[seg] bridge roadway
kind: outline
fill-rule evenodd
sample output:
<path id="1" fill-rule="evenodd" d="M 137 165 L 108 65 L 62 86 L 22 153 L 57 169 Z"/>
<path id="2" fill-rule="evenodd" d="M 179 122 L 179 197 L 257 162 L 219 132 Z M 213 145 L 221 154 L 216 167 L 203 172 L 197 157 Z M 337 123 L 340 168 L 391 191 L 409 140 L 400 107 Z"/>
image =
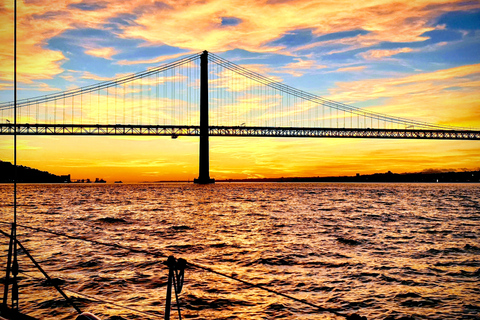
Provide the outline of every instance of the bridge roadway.
<path id="1" fill-rule="evenodd" d="M 209 136 L 285 137 L 352 138 L 419 139 L 443 139 L 466 140 L 480 140 L 480 131 L 468 130 L 398 129 L 382 129 L 322 128 L 294 127 L 258 127 L 236 126 L 209 126 Z M 200 126 L 164 125 L 103 125 L 97 124 L 93 125 L 81 124 L 17 124 L 17 135 L 78 135 L 95 136 L 99 135 L 168 136 L 175 138 L 179 136 L 200 136 Z M 0 123 L 0 135 L 14 135 L 14 125 L 10 123 Z"/>

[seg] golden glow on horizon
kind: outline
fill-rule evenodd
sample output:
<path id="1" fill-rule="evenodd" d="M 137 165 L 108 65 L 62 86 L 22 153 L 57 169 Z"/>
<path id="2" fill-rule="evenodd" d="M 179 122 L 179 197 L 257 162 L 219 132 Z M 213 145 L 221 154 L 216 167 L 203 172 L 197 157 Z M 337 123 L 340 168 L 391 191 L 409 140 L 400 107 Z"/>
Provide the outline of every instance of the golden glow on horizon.
<path id="1" fill-rule="evenodd" d="M 285 138 L 252 138 L 210 137 L 210 168 L 211 176 L 217 179 L 307 176 L 325 176 L 365 174 L 391 171 L 396 173 L 417 172 L 427 169 L 479 170 L 480 148 L 471 141 L 437 141 L 433 144 L 427 140 L 369 140 L 365 139 Z M 168 180 L 191 180 L 198 176 L 198 137 L 180 137 L 174 140 L 167 137 L 144 138 L 84 137 L 33 137 L 28 139 L 21 137 L 19 141 L 19 154 L 20 164 L 59 174 L 71 174 L 73 179 L 102 178 L 110 182 L 121 180 L 125 182 L 134 182 Z M 3 154 L 13 154 L 5 143 L 0 145 Z M 4 161 L 11 161 L 9 157 L 4 157 Z"/>

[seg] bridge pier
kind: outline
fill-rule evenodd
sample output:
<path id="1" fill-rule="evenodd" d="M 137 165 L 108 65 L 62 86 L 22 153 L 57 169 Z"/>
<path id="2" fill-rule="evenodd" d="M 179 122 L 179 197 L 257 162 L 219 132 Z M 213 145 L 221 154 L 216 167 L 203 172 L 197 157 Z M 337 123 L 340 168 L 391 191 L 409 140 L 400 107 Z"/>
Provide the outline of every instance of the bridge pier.
<path id="1" fill-rule="evenodd" d="M 194 179 L 194 183 L 201 184 L 210 184 L 216 181 L 209 176 L 209 139 L 208 106 L 209 99 L 208 98 L 208 52 L 204 51 L 200 57 L 200 65 L 201 69 L 200 74 L 200 133 L 199 156 L 199 178 Z"/>

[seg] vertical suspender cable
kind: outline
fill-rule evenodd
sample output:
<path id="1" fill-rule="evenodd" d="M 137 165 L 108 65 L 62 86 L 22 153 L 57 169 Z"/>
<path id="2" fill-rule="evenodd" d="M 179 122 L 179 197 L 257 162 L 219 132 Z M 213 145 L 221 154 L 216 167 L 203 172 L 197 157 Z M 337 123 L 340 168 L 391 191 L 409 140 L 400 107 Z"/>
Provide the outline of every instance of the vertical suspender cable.
<path id="1" fill-rule="evenodd" d="M 141 77 L 140 80 L 140 95 L 139 112 L 139 120 L 138 125 L 143 124 L 143 116 L 142 112 L 143 106 L 143 77 Z"/>
<path id="2" fill-rule="evenodd" d="M 158 72 L 155 73 L 156 77 L 156 100 L 155 98 L 156 113 L 157 117 L 156 118 L 156 125 L 159 125 L 159 90 L 159 76 Z"/>
<path id="3" fill-rule="evenodd" d="M 127 84 L 123 83 L 125 84 L 122 84 L 123 88 L 123 114 L 122 112 L 123 118 L 123 125 L 126 125 L 126 107 L 125 109 L 126 103 L 126 88 Z"/>
<path id="4" fill-rule="evenodd" d="M 74 101 L 75 97 L 73 95 L 72 97 L 72 104 L 71 108 L 72 107 L 71 118 L 72 120 L 71 122 L 73 125 L 74 121 Z"/>

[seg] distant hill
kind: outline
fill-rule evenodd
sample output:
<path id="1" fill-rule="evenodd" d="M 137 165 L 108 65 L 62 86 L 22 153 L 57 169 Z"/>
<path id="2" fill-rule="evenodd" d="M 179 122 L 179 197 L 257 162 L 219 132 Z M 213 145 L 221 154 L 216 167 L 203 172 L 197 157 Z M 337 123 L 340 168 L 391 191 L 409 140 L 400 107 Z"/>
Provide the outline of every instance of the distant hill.
<path id="1" fill-rule="evenodd" d="M 461 183 L 467 182 L 472 183 L 480 183 L 480 171 L 445 172 L 432 172 L 406 173 L 397 174 L 389 171 L 385 173 L 378 173 L 366 175 L 346 176 L 322 177 L 291 177 L 273 178 L 241 179 L 217 180 L 219 182 L 423 182 L 428 183 L 435 182 L 452 183 L 456 182 Z"/>
<path id="2" fill-rule="evenodd" d="M 71 183 L 70 175 L 57 175 L 44 171 L 39 170 L 24 166 L 17 166 L 17 182 L 22 183 Z M 9 162 L 5 162 L 0 160 L 0 183 L 13 183 L 14 177 L 14 165 Z"/>

